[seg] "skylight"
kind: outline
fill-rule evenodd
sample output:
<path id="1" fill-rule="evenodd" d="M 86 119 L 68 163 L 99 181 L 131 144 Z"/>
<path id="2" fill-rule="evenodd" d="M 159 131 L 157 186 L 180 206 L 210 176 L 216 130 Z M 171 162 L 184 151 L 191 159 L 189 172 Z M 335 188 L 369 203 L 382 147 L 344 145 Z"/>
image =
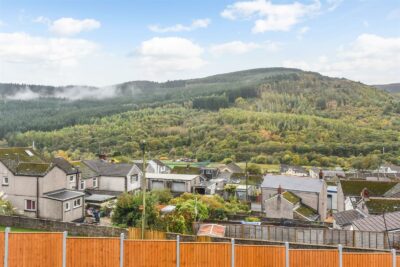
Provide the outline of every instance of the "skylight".
<path id="1" fill-rule="evenodd" d="M 25 150 L 26 154 L 31 157 L 35 155 L 29 150 Z"/>

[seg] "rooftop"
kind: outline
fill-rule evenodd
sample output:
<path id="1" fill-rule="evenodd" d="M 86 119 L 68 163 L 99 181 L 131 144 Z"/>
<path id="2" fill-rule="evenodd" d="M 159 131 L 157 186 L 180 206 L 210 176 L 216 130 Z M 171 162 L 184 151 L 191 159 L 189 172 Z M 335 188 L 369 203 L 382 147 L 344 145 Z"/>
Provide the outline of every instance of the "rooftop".
<path id="1" fill-rule="evenodd" d="M 52 159 L 52 162 L 61 169 L 67 174 L 76 174 L 77 172 L 77 170 L 70 162 L 65 159 L 61 157 L 60 157 Z"/>
<path id="2" fill-rule="evenodd" d="M 17 148 L 0 148 L 0 160 L 14 175 L 29 176 L 44 176 L 51 169 L 53 165 L 40 157 L 33 149 L 29 148 L 22 148 L 24 147 Z"/>
<path id="3" fill-rule="evenodd" d="M 122 163 L 113 163 L 107 162 L 103 160 L 85 160 L 82 162 L 99 175 L 103 176 L 120 177 L 124 177 L 128 175 L 132 168 L 133 168 L 134 164 Z"/>
<path id="4" fill-rule="evenodd" d="M 176 166 L 172 169 L 171 173 L 178 174 L 200 174 L 200 168 L 191 166 Z"/>
<path id="5" fill-rule="evenodd" d="M 397 184 L 396 182 L 385 182 L 377 181 L 355 180 L 341 180 L 341 184 L 343 192 L 345 196 L 359 196 L 364 188 L 367 188 L 369 192 L 370 196 L 383 196 L 383 195 Z"/>
<path id="6" fill-rule="evenodd" d="M 317 211 L 306 205 L 302 204 L 294 211 L 301 215 L 310 220 L 313 221 L 317 220 L 319 216 L 317 212 Z"/>
<path id="7" fill-rule="evenodd" d="M 299 191 L 310 192 L 321 193 L 324 183 L 322 180 L 308 177 L 303 177 L 284 175 L 265 175 L 261 187 L 264 188 L 279 188 L 279 186 L 284 190 L 295 191 Z"/>
<path id="8" fill-rule="evenodd" d="M 367 201 L 365 201 L 365 203 L 367 207 L 370 214 L 381 214 L 384 212 L 389 212 L 400 211 L 400 197 L 399 199 L 387 198 L 371 198 Z"/>
<path id="9" fill-rule="evenodd" d="M 297 204 L 301 199 L 293 193 L 288 191 L 284 191 L 286 192 L 283 192 L 282 196 L 291 203 L 293 204 Z"/>
<path id="10" fill-rule="evenodd" d="M 360 219 L 357 220 L 353 222 L 353 224 L 358 230 L 363 231 L 374 231 L 378 232 L 391 231 L 400 229 L 400 211 L 396 212 L 394 212 L 385 214 L 385 216 L 381 215 L 375 215 Z"/>
<path id="11" fill-rule="evenodd" d="M 153 173 L 147 173 L 146 176 L 146 178 L 151 179 L 170 180 L 175 180 L 190 181 L 200 176 L 201 175 L 196 175 L 178 174 L 171 174 Z"/>
<path id="12" fill-rule="evenodd" d="M 333 216 L 335 220 L 337 225 L 344 226 L 349 225 L 354 221 L 358 219 L 365 218 L 366 216 L 362 213 L 359 211 L 355 209 L 351 210 L 349 210 L 336 213 L 333 214 Z"/>
<path id="13" fill-rule="evenodd" d="M 56 200 L 63 201 L 76 198 L 79 197 L 81 197 L 85 195 L 83 192 L 75 191 L 64 189 L 56 191 L 43 194 L 48 198 Z"/>

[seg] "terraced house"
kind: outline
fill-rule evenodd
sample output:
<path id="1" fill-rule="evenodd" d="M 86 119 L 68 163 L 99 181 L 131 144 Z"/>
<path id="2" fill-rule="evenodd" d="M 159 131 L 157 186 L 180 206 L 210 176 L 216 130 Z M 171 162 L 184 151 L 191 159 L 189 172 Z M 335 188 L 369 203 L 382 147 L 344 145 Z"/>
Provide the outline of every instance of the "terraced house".
<path id="1" fill-rule="evenodd" d="M 31 217 L 51 219 L 63 221 L 76 221 L 84 218 L 84 193 L 69 189 L 68 174 L 56 164 L 50 161 L 44 159 L 31 148 L 0 148 L 0 177 L 1 181 L 0 190 L 6 194 L 7 198 L 16 209 L 16 212 L 22 215 Z"/>

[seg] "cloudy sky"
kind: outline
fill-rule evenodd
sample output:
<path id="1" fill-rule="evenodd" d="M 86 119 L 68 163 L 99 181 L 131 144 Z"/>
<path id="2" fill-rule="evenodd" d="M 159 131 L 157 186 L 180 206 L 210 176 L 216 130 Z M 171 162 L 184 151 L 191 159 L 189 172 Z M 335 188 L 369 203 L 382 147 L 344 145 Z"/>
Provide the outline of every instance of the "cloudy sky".
<path id="1" fill-rule="evenodd" d="M 320 72 L 327 75 L 348 78 L 370 84 L 400 82 L 400 0 L 245 0 L 241 1 L 229 0 L 134 0 L 130 1 L 108 0 L 0 0 L 0 82 L 16 82 L 57 85 L 80 84 L 103 86 L 132 80 L 145 79 L 160 81 L 199 77 L 213 74 L 259 67 L 293 67 Z"/>

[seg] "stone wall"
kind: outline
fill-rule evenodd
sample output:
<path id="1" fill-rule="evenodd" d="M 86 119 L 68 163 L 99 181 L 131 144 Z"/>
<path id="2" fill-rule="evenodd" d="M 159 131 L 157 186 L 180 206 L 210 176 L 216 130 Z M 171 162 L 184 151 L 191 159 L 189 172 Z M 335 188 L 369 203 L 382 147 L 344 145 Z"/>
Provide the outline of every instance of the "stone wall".
<path id="1" fill-rule="evenodd" d="M 69 235 L 77 236 L 110 237 L 118 237 L 122 233 L 124 233 L 126 237 L 128 234 L 127 229 L 112 227 L 101 226 L 85 224 L 74 223 L 68 222 L 64 222 L 42 219 L 31 218 L 14 216 L 6 216 L 0 215 L 0 225 L 2 226 L 11 227 L 11 232 L 13 227 L 20 228 L 25 228 L 37 230 L 43 230 L 53 232 L 60 232 L 67 231 Z"/>

